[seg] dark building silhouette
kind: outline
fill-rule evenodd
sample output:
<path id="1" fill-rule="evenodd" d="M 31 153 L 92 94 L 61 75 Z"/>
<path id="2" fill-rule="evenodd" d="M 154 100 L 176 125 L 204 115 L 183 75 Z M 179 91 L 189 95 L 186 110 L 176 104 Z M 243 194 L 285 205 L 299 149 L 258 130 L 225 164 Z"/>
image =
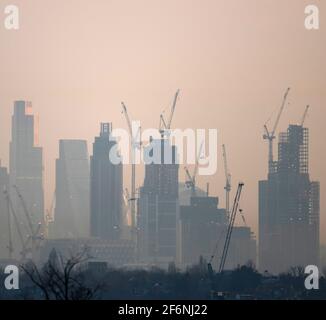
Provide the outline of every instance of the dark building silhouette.
<path id="1" fill-rule="evenodd" d="M 9 256 L 8 245 L 9 247 L 9 227 L 10 223 L 9 222 L 8 209 L 6 197 L 4 191 L 7 191 L 9 186 L 9 176 L 7 170 L 7 168 L 1 166 L 1 161 L 0 164 L 0 259 L 8 258 Z"/>
<path id="2" fill-rule="evenodd" d="M 278 147 L 278 161 L 274 161 L 272 168 L 267 180 L 259 181 L 259 266 L 262 271 L 268 270 L 269 272 L 276 273 L 285 271 L 291 267 L 297 266 L 318 265 L 319 261 L 319 183 L 310 181 L 308 166 L 308 144 L 309 140 L 308 129 L 298 125 L 289 125 L 287 132 L 280 133 Z"/>
<path id="3" fill-rule="evenodd" d="M 43 182 L 42 148 L 37 146 L 38 142 L 38 130 L 35 119 L 32 113 L 32 103 L 24 101 L 16 101 L 14 104 L 14 113 L 12 117 L 12 139 L 10 143 L 10 191 L 16 213 L 22 219 L 26 217 L 23 213 L 22 204 L 18 197 L 14 187 L 16 186 L 20 193 L 28 211 L 35 229 L 40 222 L 44 226 L 44 205 Z"/>
<path id="4" fill-rule="evenodd" d="M 120 236 L 122 223 L 123 207 L 123 173 L 122 164 L 114 164 L 110 159 L 109 154 L 111 150 L 117 143 L 112 136 L 112 125 L 109 123 L 102 123 L 100 136 L 95 138 L 93 145 L 93 154 L 91 158 L 90 189 L 90 231 L 92 237 L 96 237 L 102 239 L 118 239 Z"/>
<path id="5" fill-rule="evenodd" d="M 212 255 L 219 238 L 223 241 L 221 236 L 225 230 L 225 226 L 227 222 L 226 213 L 224 209 L 218 209 L 218 197 L 190 197 L 190 205 L 180 206 L 180 257 L 181 263 L 184 267 L 198 263 L 200 256 L 208 260 Z"/>
<path id="6" fill-rule="evenodd" d="M 89 236 L 89 222 L 90 218 L 89 211 L 89 193 L 90 173 L 87 146 L 87 142 L 83 140 L 60 140 L 59 145 L 59 157 L 56 161 L 56 186 L 55 191 L 56 195 L 55 218 L 51 234 L 50 236 L 56 238 L 77 238 Z"/>
<path id="7" fill-rule="evenodd" d="M 148 146 L 144 148 L 145 160 L 148 156 L 153 158 L 152 163 L 146 163 L 144 184 L 140 189 L 140 195 L 138 205 L 138 217 L 137 221 L 138 231 L 138 247 L 140 259 L 145 262 L 165 266 L 170 262 L 176 260 L 177 250 L 177 220 L 179 216 L 178 185 L 178 176 L 177 151 L 175 146 L 171 146 L 169 140 L 163 139 L 152 140 Z"/>
<path id="8" fill-rule="evenodd" d="M 228 221 L 225 209 L 218 208 L 218 197 L 195 196 L 190 198 L 190 205 L 180 206 L 180 261 L 182 266 L 185 267 L 198 263 L 200 257 L 203 257 L 208 262 L 214 253 L 215 259 L 211 262 L 217 271 L 220 261 L 219 257 L 223 254 L 222 253 L 225 240 Z M 245 226 L 234 226 L 225 266 L 225 269 L 234 269 L 239 265 L 243 265 L 251 261 L 254 265 L 256 262 L 256 242 L 250 228 Z"/>
<path id="9" fill-rule="evenodd" d="M 79 255 L 86 250 L 86 253 L 89 257 L 83 267 L 87 264 L 103 264 L 119 268 L 126 266 L 133 266 L 135 261 L 135 250 L 133 241 L 123 239 L 113 240 L 108 239 L 104 240 L 96 238 L 77 238 L 75 239 L 51 239 L 45 241 L 40 251 L 40 260 L 44 263 L 48 260 L 53 250 L 58 254 L 64 257 L 68 257 L 72 255 Z"/>
<path id="10" fill-rule="evenodd" d="M 256 266 L 257 262 L 257 242 L 255 236 L 250 227 L 246 226 L 238 226 L 240 225 L 234 227 L 231 238 L 229 250 L 225 265 L 226 269 L 232 270 L 240 266 L 247 265 L 248 263 Z"/>

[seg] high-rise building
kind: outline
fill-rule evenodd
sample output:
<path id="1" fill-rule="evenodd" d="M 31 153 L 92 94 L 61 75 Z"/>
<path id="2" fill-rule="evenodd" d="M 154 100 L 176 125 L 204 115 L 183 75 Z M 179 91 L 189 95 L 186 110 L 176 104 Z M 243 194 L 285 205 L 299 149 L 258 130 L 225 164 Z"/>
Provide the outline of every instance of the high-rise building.
<path id="1" fill-rule="evenodd" d="M 90 224 L 91 236 L 103 239 L 119 239 L 121 232 L 123 213 L 123 174 L 122 163 L 114 164 L 110 159 L 110 151 L 115 148 L 117 143 L 112 134 L 112 125 L 109 123 L 101 123 L 101 129 L 100 136 L 96 137 L 93 146 L 93 155 L 91 156 L 90 191 L 90 216 L 91 214 Z"/>
<path id="2" fill-rule="evenodd" d="M 319 261 L 319 183 L 310 181 L 308 163 L 308 144 L 309 140 L 308 129 L 298 125 L 289 125 L 287 132 L 280 133 L 278 147 L 278 160 L 274 161 L 267 180 L 259 181 L 259 267 L 261 271 L 267 270 L 273 273 L 285 272 L 291 267 L 313 265 L 318 265 Z"/>
<path id="3" fill-rule="evenodd" d="M 77 238 L 75 239 L 52 239 L 44 241 L 40 251 L 40 262 L 46 263 L 54 249 L 57 254 L 65 257 L 73 255 L 79 255 L 86 251 L 89 258 L 87 260 L 87 264 L 100 263 L 104 263 L 112 267 L 120 268 L 126 266 L 135 266 L 135 251 L 134 244 L 131 240 L 121 239 L 115 240 L 109 239 L 87 238 Z M 83 263 L 83 267 L 87 266 Z"/>
<path id="4" fill-rule="evenodd" d="M 56 238 L 77 238 L 89 236 L 89 222 L 90 218 L 89 211 L 89 191 L 90 173 L 87 146 L 87 142 L 83 140 L 59 140 L 59 157 L 56 161 L 56 185 L 55 192 L 56 196 L 55 213 L 55 218 L 51 234 L 50 236 Z"/>
<path id="5" fill-rule="evenodd" d="M 38 129 L 36 125 L 35 117 L 32 113 L 32 103 L 25 101 L 16 101 L 14 104 L 14 112 L 12 118 L 12 139 L 10 143 L 10 191 L 16 212 L 20 218 L 24 217 L 22 200 L 25 204 L 26 208 L 29 213 L 32 223 L 36 230 L 38 223 L 44 224 L 44 205 L 43 182 L 42 148 L 37 146 L 38 142 Z M 21 198 L 17 197 L 20 192 Z M 17 187 L 18 192 L 15 191 Z"/>
<path id="6" fill-rule="evenodd" d="M 9 184 L 9 178 L 7 170 L 5 167 L 1 167 L 1 162 L 0 165 L 0 259 L 9 258 L 9 244 L 10 238 L 9 227 L 11 230 L 10 223 L 10 218 L 8 215 L 8 203 L 4 192 L 8 190 Z"/>
<path id="7" fill-rule="evenodd" d="M 186 205 L 180 206 L 180 235 L 179 239 L 180 243 L 180 261 L 183 267 L 184 267 L 198 263 L 200 256 L 207 260 L 210 258 L 214 251 L 218 240 L 220 237 L 222 242 L 222 236 L 226 229 L 227 218 L 225 209 L 218 209 L 218 197 L 192 196 L 190 199 L 190 205 Z"/>
<path id="8" fill-rule="evenodd" d="M 240 266 L 250 264 L 256 267 L 257 257 L 257 244 L 256 239 L 254 234 L 249 226 L 234 226 L 231 238 L 227 257 L 225 265 L 225 269 L 232 270 Z M 225 239 L 223 235 L 223 244 Z M 222 256 L 222 249 L 221 254 Z"/>
<path id="9" fill-rule="evenodd" d="M 198 263 L 200 257 L 204 258 L 206 261 L 210 261 L 212 255 L 214 254 L 214 260 L 211 262 L 215 270 L 218 270 L 225 240 L 229 221 L 227 218 L 226 209 L 218 208 L 219 199 L 216 197 L 200 196 L 192 196 L 190 199 L 190 205 L 184 205 L 180 207 L 180 261 L 182 266 L 185 267 Z M 246 226 L 234 226 L 229 247 L 225 265 L 225 269 L 234 269 L 239 265 L 243 265 L 249 262 L 256 264 L 256 241 L 250 228 Z"/>
<path id="10" fill-rule="evenodd" d="M 143 187 L 140 188 L 140 195 L 138 205 L 138 215 L 137 219 L 138 233 L 138 250 L 139 258 L 147 263 L 151 263 L 159 265 L 167 265 L 169 262 L 176 261 L 177 251 L 177 220 L 179 216 L 178 185 L 178 172 L 179 166 L 177 163 L 177 152 L 176 147 L 171 145 L 168 139 L 160 139 L 156 140 L 152 140 L 148 146 L 144 149 L 145 159 L 147 155 L 152 156 L 154 161 L 145 165 L 145 177 Z M 155 160 L 155 157 L 160 157 L 160 161 Z M 153 150 L 161 150 L 161 152 L 156 152 Z"/>

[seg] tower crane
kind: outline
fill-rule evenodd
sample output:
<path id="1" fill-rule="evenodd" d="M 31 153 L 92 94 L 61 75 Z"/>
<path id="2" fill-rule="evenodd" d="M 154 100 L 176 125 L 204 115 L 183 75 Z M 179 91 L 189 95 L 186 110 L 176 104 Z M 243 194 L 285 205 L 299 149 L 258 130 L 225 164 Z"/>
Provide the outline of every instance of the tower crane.
<path id="1" fill-rule="evenodd" d="M 239 212 L 243 222 L 244 226 L 247 227 L 247 225 L 245 217 L 243 213 L 243 210 L 241 209 L 239 209 Z"/>
<path id="2" fill-rule="evenodd" d="M 35 252 L 35 250 L 37 246 L 36 241 L 39 240 L 43 240 L 44 238 L 43 234 L 41 232 L 40 234 L 41 230 L 42 223 L 40 221 L 37 225 L 36 229 L 34 229 L 34 225 L 32 221 L 31 217 L 23 197 L 18 188 L 15 184 L 14 187 L 19 198 L 25 214 L 31 234 L 29 238 L 32 242 L 32 258 L 34 258 Z"/>
<path id="3" fill-rule="evenodd" d="M 229 200 L 231 188 L 231 175 L 228 170 L 227 158 L 226 153 L 226 149 L 224 143 L 222 147 L 223 151 L 224 166 L 225 174 L 225 179 L 226 181 L 224 189 L 225 189 L 226 193 L 226 213 L 228 218 L 229 218 L 230 212 L 229 204 Z"/>
<path id="4" fill-rule="evenodd" d="M 7 204 L 7 211 L 8 217 L 10 217 L 10 212 L 12 213 L 16 227 L 19 239 L 21 243 L 22 249 L 21 253 L 23 262 L 25 260 L 28 252 L 27 246 L 29 242 L 30 238 L 27 238 L 25 241 L 20 227 L 20 226 L 17 215 L 13 207 L 13 205 L 8 192 L 6 189 L 4 192 Z M 11 256 L 14 251 L 14 248 L 12 243 L 11 232 L 11 227 L 10 225 L 9 232 L 9 244 L 8 248 L 10 255 Z"/>
<path id="5" fill-rule="evenodd" d="M 9 195 L 6 188 L 5 188 L 3 192 L 6 198 L 7 220 L 8 218 L 8 247 L 9 259 L 12 259 L 12 255 L 14 251 L 12 239 L 11 226 L 11 217 L 10 212 Z"/>
<path id="6" fill-rule="evenodd" d="M 263 134 L 263 139 L 268 140 L 269 144 L 269 150 L 268 163 L 269 173 L 271 173 L 273 169 L 273 141 L 276 137 L 275 136 L 275 132 L 277 128 L 281 116 L 285 106 L 288 94 L 289 94 L 290 88 L 287 88 L 287 89 L 284 95 L 283 99 L 276 121 L 272 130 L 273 131 L 269 131 L 267 127 L 267 123 L 266 122 L 264 126 L 265 132 L 264 136 Z"/>
<path id="7" fill-rule="evenodd" d="M 196 178 L 198 171 L 199 161 L 201 154 L 203 146 L 203 141 L 200 146 L 199 151 L 196 157 L 196 160 L 194 170 L 192 176 L 191 175 L 187 167 L 184 167 L 185 172 L 187 177 L 185 184 L 187 188 L 191 188 L 191 195 L 194 196 L 196 195 Z"/>
<path id="8" fill-rule="evenodd" d="M 238 185 L 238 187 L 236 195 L 234 201 L 230 219 L 227 230 L 227 232 L 224 245 L 222 254 L 219 267 L 218 272 L 221 273 L 223 272 L 228 252 L 231 238 L 235 220 L 238 209 L 240 199 L 242 190 L 244 183 L 240 182 Z M 213 270 L 212 268 L 212 264 L 211 264 L 215 256 L 214 252 L 208 264 L 208 269 L 211 274 Z"/>
<path id="9" fill-rule="evenodd" d="M 142 128 L 138 128 L 138 132 L 134 138 L 133 133 L 131 121 L 129 117 L 126 105 L 122 102 L 121 101 L 122 109 L 122 113 L 124 114 L 128 127 L 130 137 L 131 141 L 131 146 L 132 164 L 131 185 L 131 198 L 128 200 L 131 201 L 131 220 L 132 228 L 136 228 L 136 202 L 135 204 L 136 198 L 136 171 L 135 154 L 135 150 L 141 148 L 141 142 L 137 142 L 137 137 L 141 129 Z"/>
<path id="10" fill-rule="evenodd" d="M 53 212 L 56 200 L 56 191 L 55 189 L 51 203 L 50 208 L 46 210 L 45 232 L 45 236 L 48 237 L 49 233 L 49 223 L 52 222 L 54 217 Z"/>
<path id="11" fill-rule="evenodd" d="M 171 109 L 169 118 L 167 122 L 166 122 L 162 113 L 160 116 L 160 121 L 159 130 L 162 137 L 164 137 L 164 135 L 168 135 L 171 128 L 172 121 L 176 106 L 180 90 L 178 89 L 174 97 L 173 103 Z"/>
<path id="12" fill-rule="evenodd" d="M 128 188 L 125 188 L 123 195 L 125 207 L 125 218 L 127 225 L 131 225 L 130 208 L 130 198 L 131 200 L 130 194 Z"/>
<path id="13" fill-rule="evenodd" d="M 303 116 L 301 120 L 300 126 L 303 126 L 308 113 L 308 111 L 310 107 L 311 106 L 307 105 L 304 112 Z"/>

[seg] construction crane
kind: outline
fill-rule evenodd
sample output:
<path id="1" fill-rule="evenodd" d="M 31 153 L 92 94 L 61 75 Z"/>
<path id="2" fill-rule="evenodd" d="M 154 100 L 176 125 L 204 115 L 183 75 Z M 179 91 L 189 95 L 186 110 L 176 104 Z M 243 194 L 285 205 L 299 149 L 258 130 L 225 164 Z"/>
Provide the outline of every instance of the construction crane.
<path id="1" fill-rule="evenodd" d="M 55 204 L 56 198 L 56 191 L 54 191 L 54 192 L 51 203 L 50 208 L 46 210 L 45 232 L 45 236 L 48 237 L 49 235 L 49 223 L 52 222 L 54 217 L 53 212 Z"/>
<path id="2" fill-rule="evenodd" d="M 15 184 L 14 187 L 19 198 L 28 223 L 29 228 L 31 235 L 30 233 L 29 239 L 31 240 L 32 244 L 32 249 L 31 247 L 32 253 L 32 258 L 34 258 L 35 254 L 35 249 L 37 248 L 37 244 L 36 241 L 39 240 L 43 240 L 44 238 L 43 234 L 40 233 L 42 224 L 39 222 L 36 227 L 36 229 L 34 229 L 34 225 L 32 221 L 31 217 L 23 197 L 18 188 Z"/>
<path id="3" fill-rule="evenodd" d="M 247 227 L 247 225 L 245 217 L 242 209 L 239 209 L 239 212 L 243 222 L 244 226 Z"/>
<path id="4" fill-rule="evenodd" d="M 131 200 L 130 194 L 128 188 L 125 188 L 123 195 L 125 208 L 125 218 L 126 224 L 130 226 L 131 225 L 130 208 L 130 198 Z"/>
<path id="5" fill-rule="evenodd" d="M 230 242 L 234 225 L 235 220 L 238 209 L 240 199 L 242 190 L 244 183 L 240 182 L 238 186 L 237 192 L 235 197 L 231 215 L 226 237 L 222 255 L 219 268 L 219 274 L 223 271 L 225 264 L 228 252 Z"/>
<path id="6" fill-rule="evenodd" d="M 192 176 L 190 173 L 187 167 L 184 167 L 185 172 L 187 177 L 187 179 L 185 183 L 186 187 L 191 189 L 191 195 L 194 196 L 196 195 L 196 178 L 198 171 L 199 161 L 201 154 L 203 146 L 203 141 L 200 146 L 199 151 L 196 157 L 195 165 L 194 170 Z"/>
<path id="7" fill-rule="evenodd" d="M 7 213 L 10 218 L 10 212 L 12 213 L 16 227 L 19 239 L 21 243 L 22 248 L 21 252 L 22 260 L 25 261 L 27 254 L 30 251 L 26 248 L 29 242 L 29 238 L 28 237 L 25 241 L 22 233 L 17 215 L 13 207 L 13 205 L 8 192 L 6 189 L 4 192 L 6 199 L 8 212 Z M 9 244 L 8 248 L 10 255 L 11 256 L 14 251 L 14 247 L 13 247 L 11 235 L 11 231 L 9 231 Z M 11 226 L 10 224 L 9 230 L 11 230 Z"/>
<path id="8" fill-rule="evenodd" d="M 232 210 L 231 215 L 228 226 L 225 241 L 221 258 L 219 267 L 218 272 L 221 273 L 223 272 L 228 252 L 231 238 L 235 220 L 238 209 L 240 199 L 242 190 L 244 183 L 240 182 L 238 186 L 237 192 L 235 197 Z M 214 252 L 208 264 L 208 269 L 210 274 L 211 273 L 213 272 L 212 266 L 212 262 L 215 256 Z"/>
<path id="9" fill-rule="evenodd" d="M 283 111 L 285 106 L 288 94 L 289 94 L 290 88 L 287 88 L 286 92 L 285 92 L 281 106 L 275 123 L 273 128 L 271 132 L 269 131 L 267 127 L 267 123 L 266 122 L 264 126 L 265 132 L 264 136 L 263 134 L 263 139 L 268 140 L 269 144 L 269 150 L 268 163 L 269 173 L 271 173 L 273 169 L 273 141 L 276 137 L 275 138 L 275 133 Z"/>
<path id="10" fill-rule="evenodd" d="M 126 105 L 122 102 L 121 101 L 122 109 L 122 113 L 124 114 L 128 127 L 130 137 L 131 141 L 132 166 L 131 183 L 131 198 L 129 198 L 129 201 L 131 201 L 131 220 L 132 228 L 136 228 L 136 202 L 135 204 L 136 198 L 136 170 L 135 155 L 135 151 L 137 148 L 141 149 L 141 142 L 137 142 L 137 137 L 141 129 L 142 128 L 138 128 L 138 131 L 139 130 L 134 138 L 133 133 L 131 121 L 129 117 Z"/>
<path id="11" fill-rule="evenodd" d="M 227 161 L 226 150 L 224 143 L 222 147 L 223 151 L 224 166 L 225 174 L 225 181 L 226 181 L 224 189 L 225 189 L 226 193 L 226 213 L 228 218 L 229 218 L 230 212 L 229 204 L 229 200 L 231 188 L 231 174 L 229 173 Z"/>
<path id="12" fill-rule="evenodd" d="M 11 221 L 10 208 L 9 199 L 9 195 L 7 191 L 7 189 L 3 189 L 5 190 L 3 191 L 6 198 L 6 204 L 8 224 L 8 247 L 9 259 L 12 259 L 12 255 L 14 250 L 13 247 L 12 237 L 11 228 Z"/>
<path id="13" fill-rule="evenodd" d="M 310 107 L 311 106 L 307 105 L 304 112 L 303 116 L 301 120 L 300 126 L 303 126 L 308 113 L 308 111 Z"/>
<path id="14" fill-rule="evenodd" d="M 164 135 L 168 135 L 171 128 L 172 121 L 176 106 L 180 90 L 178 89 L 174 97 L 173 103 L 171 109 L 169 118 L 167 122 L 166 122 L 162 113 L 160 116 L 160 121 L 159 130 L 162 138 Z"/>

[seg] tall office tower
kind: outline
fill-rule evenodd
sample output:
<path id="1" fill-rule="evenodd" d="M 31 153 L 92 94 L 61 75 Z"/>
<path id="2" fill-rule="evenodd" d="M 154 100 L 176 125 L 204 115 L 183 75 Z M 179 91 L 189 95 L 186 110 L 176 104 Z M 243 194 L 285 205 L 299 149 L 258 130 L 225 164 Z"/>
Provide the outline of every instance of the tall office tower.
<path id="1" fill-rule="evenodd" d="M 318 265 L 319 261 L 319 182 L 310 182 L 308 166 L 308 129 L 298 125 L 290 125 L 285 133 L 280 133 L 278 147 L 278 161 L 274 161 L 268 180 L 259 181 L 259 266 L 261 271 L 267 270 L 273 273 L 277 273 L 285 271 L 291 267 L 313 265 Z"/>
<path id="2" fill-rule="evenodd" d="M 112 124 L 108 123 L 101 123 L 101 129 L 100 136 L 95 138 L 93 145 L 93 154 L 91 158 L 90 191 L 90 216 L 91 214 L 90 224 L 91 236 L 103 239 L 119 239 L 121 232 L 123 209 L 123 171 L 122 164 L 113 164 L 109 155 L 111 150 L 117 147 L 117 143 L 112 134 Z"/>
<path id="3" fill-rule="evenodd" d="M 42 148 L 37 146 L 38 133 L 38 129 L 35 123 L 35 119 L 32 113 L 32 103 L 24 101 L 16 101 L 14 104 L 14 113 L 12 117 L 12 139 L 10 143 L 10 191 L 16 212 L 21 218 L 24 217 L 22 201 L 24 202 L 31 219 L 35 229 L 39 223 L 44 224 L 44 205 L 43 182 Z M 20 192 L 21 198 L 17 197 Z M 17 193 L 15 188 L 17 188 Z"/>
<path id="4" fill-rule="evenodd" d="M 9 252 L 10 236 L 10 229 L 11 231 L 10 223 L 10 219 L 8 209 L 8 203 L 4 192 L 8 190 L 9 182 L 9 178 L 8 173 L 6 168 L 2 167 L 0 161 L 0 259 L 4 259 L 10 256 Z"/>
<path id="5" fill-rule="evenodd" d="M 80 238 L 89 236 L 89 221 L 90 217 L 89 212 L 89 189 L 90 173 L 87 146 L 87 142 L 82 140 L 59 140 L 59 157 L 56 161 L 56 194 L 55 217 L 53 228 L 53 233 L 50 237 L 59 238 Z"/>
<path id="6" fill-rule="evenodd" d="M 177 151 L 175 146 L 171 146 L 170 141 L 165 139 L 153 140 L 144 150 L 145 158 L 151 157 L 155 162 L 145 164 L 145 177 L 143 186 L 140 190 L 140 195 L 138 205 L 138 257 L 145 262 L 164 266 L 173 261 L 176 261 L 177 249 L 177 221 L 179 214 L 178 187 L 178 176 Z"/>

